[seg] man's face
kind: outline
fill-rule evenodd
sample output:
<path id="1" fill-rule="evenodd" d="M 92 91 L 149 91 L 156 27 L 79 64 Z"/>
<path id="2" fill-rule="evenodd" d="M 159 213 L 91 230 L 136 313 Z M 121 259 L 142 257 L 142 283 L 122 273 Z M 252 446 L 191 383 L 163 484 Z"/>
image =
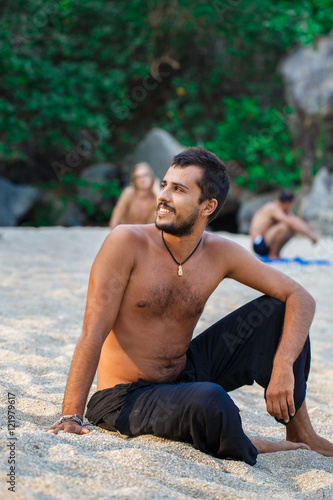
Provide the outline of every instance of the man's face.
<path id="1" fill-rule="evenodd" d="M 157 228 L 162 230 L 167 233 L 177 236 L 182 236 L 190 234 L 199 216 L 200 210 L 199 198 L 202 192 L 196 181 L 202 177 L 202 169 L 196 166 L 190 166 L 181 168 L 177 167 L 170 167 L 161 183 L 161 189 L 157 201 L 157 216 L 155 224 Z"/>
<path id="2" fill-rule="evenodd" d="M 148 189 L 152 187 L 154 180 L 151 172 L 149 168 L 148 167 L 143 165 L 136 168 L 133 174 L 133 180 L 134 186 L 138 189 Z"/>
<path id="3" fill-rule="evenodd" d="M 290 201 L 286 202 L 283 202 L 282 205 L 282 209 L 283 209 L 285 213 L 289 213 L 291 210 L 294 204 L 294 201 Z"/>

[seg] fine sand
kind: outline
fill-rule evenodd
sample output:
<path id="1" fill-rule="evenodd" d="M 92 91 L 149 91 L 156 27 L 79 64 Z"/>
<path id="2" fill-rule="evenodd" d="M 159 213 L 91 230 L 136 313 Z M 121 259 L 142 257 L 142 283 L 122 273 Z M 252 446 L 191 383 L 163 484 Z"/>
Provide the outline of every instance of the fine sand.
<path id="1" fill-rule="evenodd" d="M 187 498 L 232 499 L 333 499 L 333 458 L 325 458 L 314 452 L 300 450 L 260 455 L 254 467 L 241 462 L 221 460 L 197 451 L 190 445 L 147 436 L 125 440 L 117 434 L 93 428 L 89 435 L 81 436 L 61 433 L 57 436 L 42 432 L 43 428 L 52 424 L 61 414 L 61 405 L 72 354 L 81 330 L 89 272 L 93 259 L 109 230 L 102 228 L 45 228 L 41 229 L 19 228 L 0 228 L 0 282 L 1 286 L 0 313 L 1 363 L 0 367 L 1 401 L 1 498 L 22 499 L 105 499 L 112 498 L 135 499 L 183 499 Z M 288 264 L 273 264 L 307 288 L 317 301 L 317 311 L 311 332 L 312 348 L 312 366 L 308 387 L 308 409 L 315 428 L 323 437 L 333 440 L 333 300 L 333 240 L 325 238 L 315 247 L 302 237 L 294 239 L 286 248 L 284 255 L 331 260 L 332 266 Z M 240 409 L 244 427 L 248 435 L 271 440 L 285 439 L 284 428 L 266 413 L 262 388 L 256 385 L 235 391 L 231 395 Z M 199 333 L 216 320 L 259 294 L 231 280 L 224 280 L 207 304 L 195 333 Z M 247 248 L 250 240 L 247 236 L 224 234 Z M 10 459 L 16 460 L 13 466 L 15 494 L 9 490 Z M 11 436 L 7 425 L 13 417 L 17 426 Z M 15 407 L 8 411 L 8 392 Z M 97 388 L 94 382 L 91 393 Z"/>

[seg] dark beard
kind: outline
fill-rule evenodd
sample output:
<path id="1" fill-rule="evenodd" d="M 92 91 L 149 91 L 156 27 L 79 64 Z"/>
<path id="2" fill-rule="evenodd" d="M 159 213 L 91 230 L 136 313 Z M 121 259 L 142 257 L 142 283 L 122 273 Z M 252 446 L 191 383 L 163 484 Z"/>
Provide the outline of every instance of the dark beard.
<path id="1" fill-rule="evenodd" d="M 191 234 L 192 230 L 193 227 L 198 217 L 198 212 L 200 211 L 195 211 L 197 212 L 194 212 L 189 220 L 183 222 L 182 224 L 178 225 L 177 226 L 175 222 L 173 222 L 168 225 L 160 224 L 156 221 L 155 222 L 156 229 L 163 230 L 164 233 L 169 234 L 176 236 L 186 236 Z"/>

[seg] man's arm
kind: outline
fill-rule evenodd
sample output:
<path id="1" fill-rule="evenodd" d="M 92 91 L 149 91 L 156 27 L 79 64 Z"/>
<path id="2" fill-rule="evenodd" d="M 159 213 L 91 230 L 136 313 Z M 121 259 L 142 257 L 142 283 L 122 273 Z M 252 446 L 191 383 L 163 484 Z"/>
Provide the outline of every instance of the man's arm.
<path id="1" fill-rule="evenodd" d="M 313 319 L 315 308 L 315 301 L 308 292 L 291 278 L 261 262 L 241 247 L 229 241 L 230 248 L 222 252 L 228 255 L 228 276 L 267 295 L 274 297 L 285 303 L 286 307 L 284 325 L 281 340 L 275 355 L 271 377 L 266 393 L 267 401 L 267 410 L 272 416 L 289 421 L 289 415 L 295 415 L 295 409 L 293 396 L 294 384 L 293 365 L 304 345 Z"/>
<path id="2" fill-rule="evenodd" d="M 124 222 L 128 208 L 129 204 L 134 193 L 133 187 L 126 187 L 123 191 L 116 204 L 113 210 L 112 215 L 109 222 L 109 228 L 113 229 L 120 224 Z"/>
<path id="3" fill-rule="evenodd" d="M 103 343 L 113 326 L 117 317 L 121 301 L 134 265 L 133 244 L 133 232 L 129 231 L 123 227 L 119 227 L 108 236 L 102 246 L 92 266 L 89 282 L 86 308 L 82 331 L 75 350 L 68 378 L 63 405 L 63 415 L 83 415 L 88 394 L 95 375 Z M 82 434 L 89 431 L 77 423 L 69 420 L 48 429 L 57 434 L 61 430 Z"/>
<path id="4" fill-rule="evenodd" d="M 280 222 L 283 222 L 296 232 L 301 233 L 309 237 L 314 244 L 318 241 L 318 237 L 311 229 L 306 222 L 302 220 L 302 219 L 295 215 L 290 213 L 286 214 L 281 208 L 275 208 L 274 211 L 273 218 Z"/>

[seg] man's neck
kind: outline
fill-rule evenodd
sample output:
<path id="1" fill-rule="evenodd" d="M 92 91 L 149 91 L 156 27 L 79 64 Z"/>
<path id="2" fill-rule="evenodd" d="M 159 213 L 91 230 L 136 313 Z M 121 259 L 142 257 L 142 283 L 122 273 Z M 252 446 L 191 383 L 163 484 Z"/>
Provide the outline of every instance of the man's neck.
<path id="1" fill-rule="evenodd" d="M 178 250 L 178 256 L 181 261 L 182 257 L 186 258 L 189 252 L 191 252 L 198 243 L 200 239 L 204 236 L 204 231 L 196 230 L 191 231 L 191 234 L 180 236 L 173 235 L 168 233 L 164 231 L 163 232 L 164 239 L 168 246 L 177 252 Z"/>

